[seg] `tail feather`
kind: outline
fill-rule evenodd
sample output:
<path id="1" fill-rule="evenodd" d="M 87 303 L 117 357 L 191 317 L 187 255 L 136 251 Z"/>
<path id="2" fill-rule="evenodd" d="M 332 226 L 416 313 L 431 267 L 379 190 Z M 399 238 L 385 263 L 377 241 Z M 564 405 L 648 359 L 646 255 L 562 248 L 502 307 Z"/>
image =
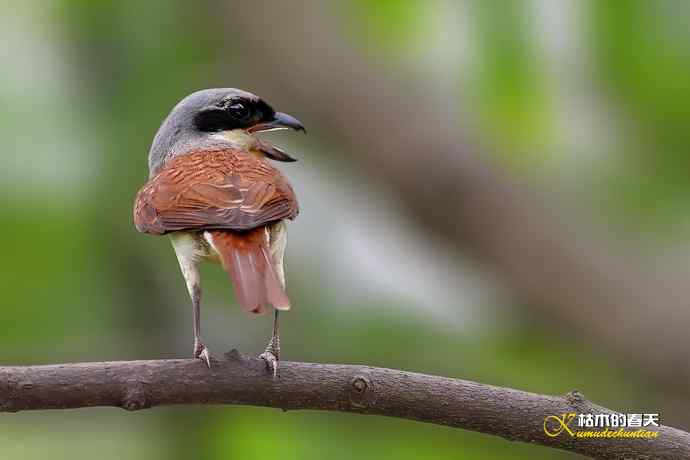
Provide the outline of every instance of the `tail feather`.
<path id="1" fill-rule="evenodd" d="M 213 246 L 220 255 L 223 266 L 233 281 L 237 298 L 243 310 L 254 313 L 263 314 L 269 305 L 281 310 L 288 310 L 290 306 L 289 300 L 278 278 L 269 250 L 265 227 L 261 227 L 247 232 L 215 231 L 208 232 Z"/>

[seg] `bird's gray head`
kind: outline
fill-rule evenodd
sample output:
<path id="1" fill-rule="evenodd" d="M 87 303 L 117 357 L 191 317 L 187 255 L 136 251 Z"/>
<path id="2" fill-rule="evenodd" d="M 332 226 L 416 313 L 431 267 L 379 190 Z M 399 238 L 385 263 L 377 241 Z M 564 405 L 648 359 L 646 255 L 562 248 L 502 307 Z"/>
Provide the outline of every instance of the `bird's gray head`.
<path id="1" fill-rule="evenodd" d="M 219 147 L 230 147 L 260 152 L 270 158 L 281 161 L 296 161 L 282 150 L 254 136 L 259 132 L 282 129 L 304 130 L 303 125 L 292 116 L 276 111 L 256 95 L 235 88 L 218 88 L 198 91 L 182 99 L 173 109 L 163 122 L 154 139 L 149 154 L 149 168 L 152 176 L 158 172 L 170 158 L 201 149 Z"/>

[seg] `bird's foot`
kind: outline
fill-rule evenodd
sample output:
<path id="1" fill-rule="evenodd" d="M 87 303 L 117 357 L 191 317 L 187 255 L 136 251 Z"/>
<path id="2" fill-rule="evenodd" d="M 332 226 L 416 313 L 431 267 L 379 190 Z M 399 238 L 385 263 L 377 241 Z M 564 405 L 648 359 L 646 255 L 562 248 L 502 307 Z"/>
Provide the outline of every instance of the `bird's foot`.
<path id="1" fill-rule="evenodd" d="M 196 340 L 194 346 L 194 350 L 193 354 L 194 358 L 200 359 L 207 365 L 210 370 L 211 367 L 209 349 L 206 347 L 201 340 Z"/>
<path id="2" fill-rule="evenodd" d="M 263 353 L 259 355 L 259 358 L 263 359 L 266 363 L 267 368 L 272 372 L 272 377 L 276 379 L 279 359 L 270 351 L 268 350 Z"/>
<path id="3" fill-rule="evenodd" d="M 260 354 L 259 358 L 264 360 L 269 371 L 271 371 L 274 379 L 277 377 L 278 365 L 279 361 L 280 349 L 279 342 L 276 337 L 273 337 L 268 344 L 264 353 Z"/>

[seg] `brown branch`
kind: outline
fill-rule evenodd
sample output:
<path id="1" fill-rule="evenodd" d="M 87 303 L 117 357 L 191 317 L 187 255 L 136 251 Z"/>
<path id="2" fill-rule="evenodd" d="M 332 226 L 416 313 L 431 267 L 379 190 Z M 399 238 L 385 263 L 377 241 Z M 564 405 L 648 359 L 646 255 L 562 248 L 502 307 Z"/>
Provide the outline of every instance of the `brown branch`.
<path id="1" fill-rule="evenodd" d="M 449 426 L 499 436 L 509 440 L 533 443 L 574 452 L 601 459 L 639 458 L 670 459 L 690 458 L 690 434 L 671 427 L 652 428 L 659 436 L 653 439 L 580 438 L 564 433 L 556 437 L 548 437 L 543 430 L 544 417 L 571 412 L 582 413 L 612 413 L 612 411 L 592 404 L 575 391 L 563 397 L 543 395 L 462 380 L 369 366 L 282 362 L 279 377 L 274 380 L 267 374 L 263 360 L 244 356 L 234 350 L 214 362 L 211 371 L 198 361 L 189 359 L 82 363 L 33 366 L 0 367 L 0 412 L 109 406 L 135 410 L 164 405 L 183 404 L 234 404 L 273 407 L 285 410 L 307 409 L 337 411 L 396 417 Z"/>

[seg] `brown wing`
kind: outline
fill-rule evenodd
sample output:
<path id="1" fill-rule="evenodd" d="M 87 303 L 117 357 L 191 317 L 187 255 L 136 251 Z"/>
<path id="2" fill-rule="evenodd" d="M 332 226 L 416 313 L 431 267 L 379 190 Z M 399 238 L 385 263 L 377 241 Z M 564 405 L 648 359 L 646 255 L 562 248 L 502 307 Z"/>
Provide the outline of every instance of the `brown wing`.
<path id="1" fill-rule="evenodd" d="M 294 218 L 298 212 L 298 204 L 292 188 L 280 172 L 266 161 L 243 151 L 231 150 L 196 151 L 170 160 L 163 170 L 147 182 L 138 193 L 134 205 L 134 222 L 139 232 L 161 234 L 174 231 L 212 229 L 248 230 L 284 218 Z"/>

